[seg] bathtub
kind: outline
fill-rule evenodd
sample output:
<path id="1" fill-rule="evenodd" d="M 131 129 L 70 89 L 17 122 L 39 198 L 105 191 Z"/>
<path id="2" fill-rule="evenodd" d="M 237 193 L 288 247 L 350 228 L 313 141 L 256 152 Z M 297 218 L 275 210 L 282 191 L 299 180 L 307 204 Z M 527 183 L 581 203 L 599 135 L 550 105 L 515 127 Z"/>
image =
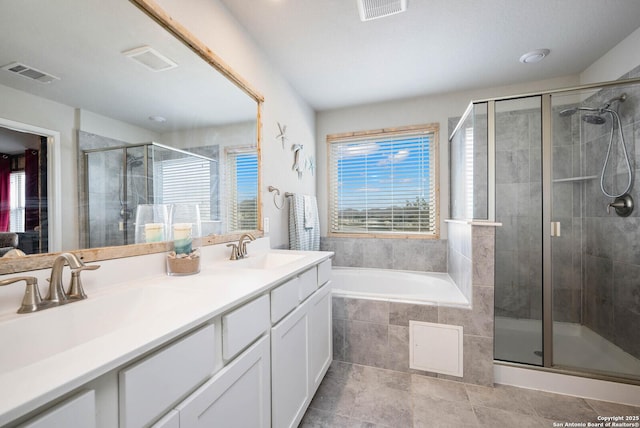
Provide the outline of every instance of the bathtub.
<path id="1" fill-rule="evenodd" d="M 462 307 L 466 308 L 470 307 L 470 303 L 465 297 L 447 273 L 434 273 L 364 268 L 334 267 L 332 269 L 332 292 L 334 296 L 350 298 L 378 300 L 404 303 Z"/>

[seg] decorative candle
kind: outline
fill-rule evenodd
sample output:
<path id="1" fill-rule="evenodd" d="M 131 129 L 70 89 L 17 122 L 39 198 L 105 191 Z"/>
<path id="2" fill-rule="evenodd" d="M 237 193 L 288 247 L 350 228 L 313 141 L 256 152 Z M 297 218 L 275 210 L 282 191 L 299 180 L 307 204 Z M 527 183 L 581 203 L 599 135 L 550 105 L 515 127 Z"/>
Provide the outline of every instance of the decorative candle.
<path id="1" fill-rule="evenodd" d="M 164 223 L 146 223 L 145 226 L 145 240 L 147 243 L 154 242 L 162 242 L 164 239 Z"/>
<path id="2" fill-rule="evenodd" d="M 192 250 L 192 223 L 175 223 L 173 227 L 174 249 L 176 254 L 190 254 Z"/>

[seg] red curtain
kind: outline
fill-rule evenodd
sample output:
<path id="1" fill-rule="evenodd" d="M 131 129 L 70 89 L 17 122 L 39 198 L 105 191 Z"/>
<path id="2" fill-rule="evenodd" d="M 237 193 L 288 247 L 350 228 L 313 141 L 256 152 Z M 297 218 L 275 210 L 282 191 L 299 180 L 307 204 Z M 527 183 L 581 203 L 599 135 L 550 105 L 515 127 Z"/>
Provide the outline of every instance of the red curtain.
<path id="1" fill-rule="evenodd" d="M 39 151 L 30 149 L 25 151 L 25 231 L 31 231 L 40 224 L 39 205 L 39 185 L 38 181 L 39 175 Z"/>
<path id="2" fill-rule="evenodd" d="M 8 155 L 4 154 L 0 154 L 0 232 L 5 232 L 9 231 L 10 213 L 10 159 Z"/>

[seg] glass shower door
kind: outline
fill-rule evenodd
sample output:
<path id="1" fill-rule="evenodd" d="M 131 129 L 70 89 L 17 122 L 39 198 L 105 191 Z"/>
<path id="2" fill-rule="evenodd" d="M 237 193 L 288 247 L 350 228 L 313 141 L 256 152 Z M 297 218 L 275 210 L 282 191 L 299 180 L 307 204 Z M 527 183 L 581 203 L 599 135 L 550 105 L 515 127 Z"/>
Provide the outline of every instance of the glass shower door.
<path id="1" fill-rule="evenodd" d="M 622 94 L 640 93 L 638 84 L 553 95 L 552 100 L 552 150 L 551 211 L 552 233 L 551 241 L 553 297 L 553 366 L 608 375 L 640 378 L 640 309 L 638 305 L 640 266 L 640 251 L 635 251 L 640 223 L 636 211 L 628 217 L 619 216 L 607 206 L 615 199 L 605 195 L 601 187 L 609 192 L 623 192 L 628 182 L 623 141 L 632 160 L 636 143 L 640 101 L 637 97 L 627 96 L 624 102 L 617 100 Z M 601 176 L 609 148 L 609 160 L 601 186 Z M 622 126 L 619 134 L 617 118 L 618 111 Z M 633 176 L 637 182 L 637 169 Z M 637 191 L 631 191 L 637 198 Z"/>
<path id="2" fill-rule="evenodd" d="M 543 346 L 542 297 L 542 215 L 541 96 L 495 101 L 495 219 L 503 225 L 496 229 L 495 258 L 495 358 L 499 360 L 537 365 L 542 365 Z"/>

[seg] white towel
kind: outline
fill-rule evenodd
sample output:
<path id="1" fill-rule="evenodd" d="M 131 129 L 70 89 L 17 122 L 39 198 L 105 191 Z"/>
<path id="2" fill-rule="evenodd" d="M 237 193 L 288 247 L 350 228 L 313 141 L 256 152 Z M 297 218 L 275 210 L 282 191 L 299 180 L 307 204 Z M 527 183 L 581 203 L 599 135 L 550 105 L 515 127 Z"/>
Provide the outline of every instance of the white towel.
<path id="1" fill-rule="evenodd" d="M 289 248 L 292 250 L 298 250 L 319 251 L 320 245 L 320 234 L 319 221 L 316 198 L 313 196 L 304 196 L 299 194 L 295 194 L 291 197 L 289 211 Z M 308 224 L 312 227 L 305 227 L 306 207 L 307 205 L 310 211 L 309 216 L 311 220 Z M 308 198 L 308 204 L 304 204 Z"/>
<path id="2" fill-rule="evenodd" d="M 313 229 L 314 225 L 316 209 L 315 197 L 308 195 L 303 195 L 304 215 L 304 229 Z"/>

